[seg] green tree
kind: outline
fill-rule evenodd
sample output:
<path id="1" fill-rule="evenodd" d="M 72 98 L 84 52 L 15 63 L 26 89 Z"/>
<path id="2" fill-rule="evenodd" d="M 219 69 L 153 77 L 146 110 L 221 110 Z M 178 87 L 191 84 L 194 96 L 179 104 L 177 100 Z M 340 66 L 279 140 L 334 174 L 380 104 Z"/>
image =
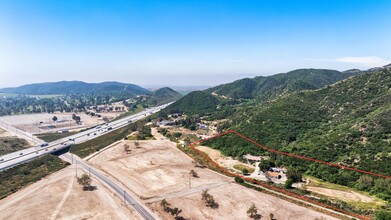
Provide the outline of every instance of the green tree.
<path id="1" fill-rule="evenodd" d="M 242 171 L 243 175 L 248 175 L 249 173 L 248 169 L 244 168 Z"/>
<path id="2" fill-rule="evenodd" d="M 288 179 L 291 179 L 294 183 L 296 182 L 300 182 L 302 180 L 302 176 L 301 172 L 294 168 L 289 168 L 286 175 Z"/>
<path id="3" fill-rule="evenodd" d="M 258 212 L 257 208 L 253 202 L 252 204 L 247 211 L 247 215 L 251 218 L 256 218 L 254 217 L 258 216 Z"/>
<path id="4" fill-rule="evenodd" d="M 235 182 L 240 183 L 244 183 L 244 180 L 243 179 L 239 177 L 236 177 L 234 178 Z"/>
<path id="5" fill-rule="evenodd" d="M 265 172 L 269 170 L 270 168 L 270 164 L 268 160 L 261 160 L 259 164 L 259 167 L 262 172 Z"/>
<path id="6" fill-rule="evenodd" d="M 130 146 L 127 144 L 125 144 L 124 147 L 125 152 L 128 153 L 130 152 Z"/>
<path id="7" fill-rule="evenodd" d="M 192 124 L 189 126 L 189 130 L 194 131 L 196 130 L 196 126 L 193 124 Z"/>
<path id="8" fill-rule="evenodd" d="M 287 179 L 284 185 L 285 188 L 287 189 L 291 189 L 292 187 L 293 182 L 292 179 Z"/>
<path id="9" fill-rule="evenodd" d="M 199 177 L 197 173 L 192 169 L 191 171 L 190 169 L 190 173 L 193 177 L 198 178 Z"/>
<path id="10" fill-rule="evenodd" d="M 53 116 L 52 120 L 55 122 L 59 119 L 55 116 Z"/>
<path id="11" fill-rule="evenodd" d="M 91 186 L 92 180 L 90 176 L 86 174 L 81 175 L 83 176 L 77 178 L 77 182 L 81 185 L 83 186 L 83 190 L 90 190 L 91 188 Z"/>
<path id="12" fill-rule="evenodd" d="M 215 202 L 214 198 L 210 193 L 209 195 L 208 190 L 203 190 L 202 195 L 201 201 L 202 200 L 206 206 L 214 208 L 218 208 L 218 206 L 219 206 L 217 202 Z"/>
<path id="13" fill-rule="evenodd" d="M 363 175 L 362 177 L 361 175 L 359 179 L 358 179 L 356 187 L 361 190 L 367 190 L 373 186 L 374 182 L 372 177 L 368 175 Z"/>
<path id="14" fill-rule="evenodd" d="M 390 220 L 391 218 L 391 212 L 388 212 L 383 210 L 378 212 L 375 215 L 375 219 L 378 220 Z"/>
<path id="15" fill-rule="evenodd" d="M 176 218 L 182 211 L 182 210 L 176 207 L 170 210 L 171 215 L 175 216 Z"/>

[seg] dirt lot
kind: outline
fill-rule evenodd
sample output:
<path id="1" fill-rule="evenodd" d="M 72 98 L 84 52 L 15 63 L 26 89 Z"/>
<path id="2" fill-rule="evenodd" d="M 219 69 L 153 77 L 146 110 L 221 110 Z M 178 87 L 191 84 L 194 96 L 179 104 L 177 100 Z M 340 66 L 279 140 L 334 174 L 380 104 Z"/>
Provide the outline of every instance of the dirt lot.
<path id="1" fill-rule="evenodd" d="M 214 161 L 215 161 L 221 166 L 229 170 L 239 172 L 237 173 L 241 173 L 242 172 L 238 170 L 233 167 L 235 165 L 240 164 L 244 166 L 251 166 L 249 165 L 247 164 L 231 158 L 232 157 L 227 157 L 221 154 L 221 152 L 219 151 L 206 146 L 196 146 L 198 147 L 196 148 L 205 153 Z M 252 166 L 251 167 L 255 169 L 256 168 Z"/>
<path id="2" fill-rule="evenodd" d="M 97 190 L 93 191 L 83 191 L 80 185 L 78 185 L 75 176 L 74 166 L 69 167 L 45 178 L 23 189 L 0 201 L 0 219 L 91 219 L 140 219 L 137 213 L 124 206 L 117 196 L 113 196 L 113 192 L 109 191 L 98 182 L 93 180 L 93 185 L 97 186 Z"/>
<path id="3" fill-rule="evenodd" d="M 177 149 L 175 143 L 171 142 L 162 136 L 154 136 L 158 140 L 143 141 L 139 141 L 140 145 L 138 149 L 135 145 L 133 141 L 123 141 L 114 147 L 107 150 L 90 159 L 89 162 L 96 167 L 110 174 L 123 183 L 136 194 L 140 197 L 147 198 L 152 198 L 160 195 L 184 190 L 189 188 L 189 173 L 192 168 L 203 178 L 192 178 L 191 183 L 192 187 L 196 187 L 204 185 L 229 180 L 223 177 L 217 176 L 206 169 L 196 168 L 193 165 L 190 158 Z M 124 150 L 125 143 L 130 146 L 131 153 L 127 154 Z"/>
<path id="4" fill-rule="evenodd" d="M 360 194 L 356 192 L 349 192 L 338 190 L 330 189 L 319 187 L 307 186 L 307 190 L 324 195 L 336 198 L 343 200 L 350 200 L 360 202 L 369 203 L 376 202 L 376 200 L 370 197 Z"/>
<path id="5" fill-rule="evenodd" d="M 172 219 L 174 218 L 161 210 L 160 201 L 164 198 L 175 207 L 182 209 L 183 211 L 180 215 L 188 219 L 247 219 L 246 211 L 253 201 L 258 208 L 260 214 L 268 218 L 270 213 L 273 213 L 276 219 L 314 219 L 318 217 L 323 217 L 326 219 L 335 219 L 318 212 L 293 204 L 273 196 L 252 190 L 233 183 L 232 178 L 225 177 L 208 169 L 196 168 L 193 166 L 191 158 L 186 155 L 176 148 L 176 144 L 168 140 L 153 130 L 156 140 L 146 141 L 139 141 L 140 145 L 137 149 L 133 141 L 123 141 L 119 144 L 102 152 L 89 160 L 90 163 L 111 175 L 119 181 L 135 194 L 149 204 L 151 208 L 165 219 Z M 206 208 L 201 202 L 201 194 L 203 189 L 209 189 L 211 193 L 219 204 L 219 209 Z M 189 172 L 192 168 L 198 173 L 199 178 L 190 177 Z M 129 146 L 131 151 L 129 154 L 125 152 L 124 147 L 125 143 Z M 189 178 L 192 184 L 189 187 Z"/>
<path id="6" fill-rule="evenodd" d="M 99 113 L 103 116 L 100 118 L 91 116 L 84 113 L 75 114 L 81 117 L 82 124 L 76 124 L 74 120 L 72 120 L 72 113 L 64 113 L 56 112 L 52 114 L 46 113 L 28 114 L 8 116 L 0 117 L 0 120 L 10 125 L 20 129 L 27 132 L 35 134 L 40 133 L 56 132 L 56 131 L 64 129 L 81 129 L 99 124 L 104 122 L 102 117 L 107 117 L 108 119 L 112 119 L 120 115 L 122 112 L 115 112 Z M 52 119 L 55 115 L 58 119 L 55 123 Z M 55 128 L 48 128 L 48 126 L 55 126 Z"/>

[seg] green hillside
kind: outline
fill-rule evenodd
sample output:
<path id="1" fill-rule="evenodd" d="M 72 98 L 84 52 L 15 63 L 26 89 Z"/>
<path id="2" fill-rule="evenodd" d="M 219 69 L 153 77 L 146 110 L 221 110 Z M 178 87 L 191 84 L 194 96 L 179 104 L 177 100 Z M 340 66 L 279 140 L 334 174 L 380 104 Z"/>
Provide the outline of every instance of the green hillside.
<path id="1" fill-rule="evenodd" d="M 155 105 L 159 105 L 167 103 L 180 99 L 182 96 L 181 94 L 170 88 L 166 87 L 165 87 L 157 90 L 152 93 L 150 98 L 149 100 L 150 104 Z"/>
<path id="2" fill-rule="evenodd" d="M 318 159 L 350 166 L 386 175 L 391 175 L 391 70 L 383 69 L 376 72 L 357 76 L 337 83 L 315 91 L 304 91 L 285 96 L 274 101 L 241 109 L 229 118 L 229 122 L 222 126 L 226 129 L 234 129 L 266 146 L 284 151 Z M 328 181 L 369 191 L 391 202 L 391 180 L 362 177 L 357 173 L 333 169 L 321 165 L 284 157 L 279 161 L 288 166 L 294 166 L 306 173 Z M 213 147 L 221 150 L 225 155 L 240 156 L 247 152 L 266 154 L 262 149 L 251 147 L 248 143 L 233 137 L 225 137 L 209 143 Z M 360 184 L 360 178 L 368 178 L 365 184 Z"/>
<path id="3" fill-rule="evenodd" d="M 169 106 L 165 109 L 164 108 L 164 112 L 172 113 L 179 112 L 183 112 L 189 114 L 203 114 L 209 112 L 214 112 L 219 104 L 219 100 L 215 97 L 214 96 L 202 91 L 195 91 L 188 94 Z"/>
<path id="4" fill-rule="evenodd" d="M 211 88 L 206 90 L 207 92 L 216 94 L 216 95 L 228 97 L 236 99 L 245 98 L 257 98 L 261 100 L 267 100 L 271 98 L 274 98 L 297 91 L 318 89 L 336 82 L 343 79 L 364 73 L 360 71 L 350 71 L 340 72 L 335 70 L 319 69 L 300 69 L 289 72 L 278 74 L 266 77 L 256 77 L 251 79 L 247 78 L 230 83 Z"/>

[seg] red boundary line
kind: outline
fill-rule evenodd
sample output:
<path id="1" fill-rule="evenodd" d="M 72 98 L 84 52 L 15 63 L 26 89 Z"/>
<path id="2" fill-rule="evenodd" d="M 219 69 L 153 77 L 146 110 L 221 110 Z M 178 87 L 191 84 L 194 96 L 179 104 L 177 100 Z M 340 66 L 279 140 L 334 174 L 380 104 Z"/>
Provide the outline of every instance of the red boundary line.
<path id="1" fill-rule="evenodd" d="M 314 162 L 324 164 L 330 166 L 335 167 L 346 170 L 351 170 L 357 172 L 363 173 L 379 177 L 387 178 L 391 178 L 391 176 L 388 176 L 367 171 L 349 167 L 344 166 L 337 164 L 311 158 L 294 154 L 276 150 L 274 149 L 268 148 L 241 134 L 233 130 L 229 130 L 205 139 L 195 142 L 191 143 L 189 146 L 199 154 L 203 157 L 209 161 L 218 168 L 224 173 L 230 176 L 237 177 L 244 179 L 248 181 L 262 186 L 282 193 L 290 196 L 304 200 L 320 206 L 334 210 L 339 212 L 365 220 L 370 219 L 368 217 L 348 212 L 342 209 L 320 202 L 309 198 L 305 196 L 302 196 L 280 188 L 270 185 L 266 183 L 249 178 L 243 176 L 238 174 L 227 171 L 226 169 L 220 166 L 214 161 L 210 159 L 207 155 L 194 147 L 196 145 L 209 140 L 226 135 L 232 133 L 268 151 L 289 156 Z"/>

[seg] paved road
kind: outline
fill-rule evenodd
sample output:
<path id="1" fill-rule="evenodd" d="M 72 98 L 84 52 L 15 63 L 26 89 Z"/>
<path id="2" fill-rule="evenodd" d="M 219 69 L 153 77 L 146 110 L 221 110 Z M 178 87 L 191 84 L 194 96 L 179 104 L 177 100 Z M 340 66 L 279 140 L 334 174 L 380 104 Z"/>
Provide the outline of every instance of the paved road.
<path id="1" fill-rule="evenodd" d="M 98 179 L 105 184 L 114 191 L 129 204 L 141 215 L 141 217 L 147 220 L 154 220 L 155 218 L 143 205 L 136 200 L 117 184 L 104 175 L 100 173 L 87 164 L 77 156 L 70 153 L 66 153 L 61 155 L 60 158 L 68 162 L 73 163 L 77 163 L 77 164 L 79 168 L 83 168 L 85 171 L 89 172 Z"/>
<path id="2" fill-rule="evenodd" d="M 0 128 L 2 128 L 5 130 L 12 132 L 17 136 L 23 139 L 25 139 L 33 143 L 38 145 L 44 143 L 42 140 L 29 133 L 19 129 L 9 124 L 2 119 L 0 119 Z"/>
<path id="3" fill-rule="evenodd" d="M 99 125 L 95 127 L 68 137 L 51 142 L 47 143 L 47 146 L 38 145 L 34 147 L 11 153 L 6 155 L 0 156 L 0 171 L 10 168 L 17 165 L 34 159 L 43 155 L 55 152 L 68 147 L 72 144 L 76 144 L 84 142 L 93 139 L 102 135 L 106 133 L 111 132 L 127 125 L 130 123 L 144 118 L 151 114 L 155 113 L 166 107 L 172 103 L 169 103 L 164 105 L 156 107 L 150 108 L 144 111 L 103 125 Z"/>

